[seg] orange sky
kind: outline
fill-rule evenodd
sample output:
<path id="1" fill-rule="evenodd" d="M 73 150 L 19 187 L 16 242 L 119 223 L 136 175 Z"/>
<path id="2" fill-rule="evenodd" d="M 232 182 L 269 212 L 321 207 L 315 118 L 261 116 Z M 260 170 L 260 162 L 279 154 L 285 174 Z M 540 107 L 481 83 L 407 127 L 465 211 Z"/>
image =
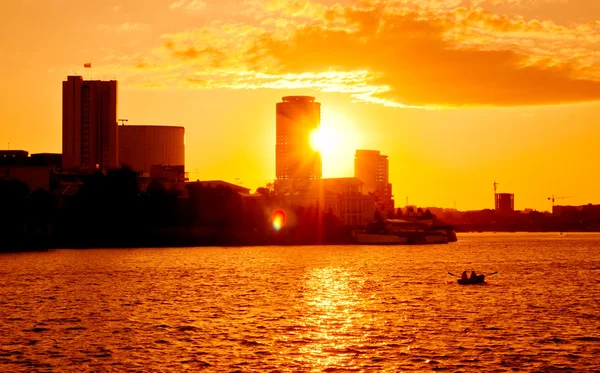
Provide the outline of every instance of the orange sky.
<path id="1" fill-rule="evenodd" d="M 16 0 L 4 4 L 0 36 L 2 92 L 0 98 L 0 148 L 23 149 L 31 152 L 61 152 L 61 82 L 69 75 L 119 80 L 118 116 L 134 124 L 184 125 L 186 129 L 186 167 L 192 179 L 222 179 L 254 188 L 274 179 L 275 104 L 284 95 L 309 94 L 317 97 L 323 108 L 323 125 L 338 135 L 334 148 L 324 154 L 324 177 L 353 176 L 353 151 L 358 148 L 377 149 L 390 156 L 390 176 L 397 205 L 403 206 L 407 195 L 410 204 L 477 209 L 493 207 L 493 180 L 499 181 L 499 191 L 515 193 L 515 208 L 549 209 L 548 195 L 574 196 L 559 202 L 571 204 L 600 203 L 597 147 L 600 142 L 600 0 L 424 0 L 364 1 L 256 0 L 234 1 L 212 0 L 108 0 L 88 1 L 62 0 Z M 93 70 L 83 68 L 84 62 L 92 62 Z"/>

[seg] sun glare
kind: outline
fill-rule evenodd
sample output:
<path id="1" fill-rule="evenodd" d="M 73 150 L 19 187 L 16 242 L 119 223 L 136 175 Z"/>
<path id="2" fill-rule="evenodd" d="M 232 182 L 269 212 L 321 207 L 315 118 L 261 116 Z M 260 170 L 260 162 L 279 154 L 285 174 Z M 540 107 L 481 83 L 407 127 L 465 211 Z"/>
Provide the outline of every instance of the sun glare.
<path id="1" fill-rule="evenodd" d="M 321 154 L 323 170 L 323 177 L 342 177 L 354 174 L 354 152 L 360 145 L 358 134 L 353 123 L 344 116 L 342 111 L 336 110 L 324 110 L 322 112 L 322 118 L 320 127 L 311 134 L 310 140 L 311 146 Z"/>
<path id="2" fill-rule="evenodd" d="M 338 142 L 338 137 L 334 130 L 330 127 L 326 125 L 321 125 L 318 129 L 313 131 L 311 134 L 311 146 L 316 150 L 320 152 L 322 156 L 327 156 L 333 154 L 337 150 Z"/>

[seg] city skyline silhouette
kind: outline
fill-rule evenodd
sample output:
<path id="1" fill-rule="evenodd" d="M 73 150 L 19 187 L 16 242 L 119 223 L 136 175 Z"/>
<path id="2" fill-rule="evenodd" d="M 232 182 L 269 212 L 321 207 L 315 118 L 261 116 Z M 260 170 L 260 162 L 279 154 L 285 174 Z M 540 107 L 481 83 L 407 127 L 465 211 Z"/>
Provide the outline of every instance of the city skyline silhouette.
<path id="1" fill-rule="evenodd" d="M 150 124 L 186 127 L 186 169 L 192 179 L 222 179 L 256 189 L 275 179 L 275 121 L 272 105 L 288 95 L 313 95 L 322 105 L 322 125 L 331 140 L 329 149 L 322 152 L 323 177 L 352 176 L 355 149 L 375 149 L 390 157 L 390 176 L 396 202 L 403 206 L 407 196 L 410 204 L 472 210 L 495 207 L 489 191 L 492 181 L 500 181 L 498 192 L 515 193 L 515 209 L 551 210 L 550 196 L 572 196 L 568 204 L 599 203 L 594 159 L 600 96 L 594 64 L 593 44 L 587 41 L 596 31 L 597 9 L 588 1 L 574 8 L 562 3 L 551 6 L 482 2 L 479 8 L 464 2 L 463 7 L 429 7 L 417 1 L 390 5 L 385 10 L 374 2 L 342 3 L 340 8 L 327 1 L 308 1 L 294 5 L 276 1 L 270 6 L 246 4 L 232 14 L 219 2 L 166 1 L 149 10 L 128 2 L 101 5 L 10 4 L 8 11 L 13 16 L 4 27 L 29 31 L 10 33 L 13 39 L 2 39 L 8 53 L 3 75 L 9 96 L 3 102 L 4 125 L 0 126 L 0 136 L 11 149 L 21 149 L 33 153 L 60 153 L 62 144 L 61 130 L 60 82 L 68 75 L 119 82 L 118 118 L 127 118 L 130 124 Z M 53 30 L 51 38 L 43 38 L 43 27 L 34 27 L 42 16 Z M 57 23 L 63 13 L 75 20 L 70 26 Z M 576 47 L 578 60 L 563 52 Z M 165 11 L 164 19 L 157 20 L 154 11 Z M 82 16 L 92 12 L 98 17 L 91 21 Z M 271 18 L 273 24 L 258 21 Z M 479 37 L 467 30 L 479 30 Z"/>

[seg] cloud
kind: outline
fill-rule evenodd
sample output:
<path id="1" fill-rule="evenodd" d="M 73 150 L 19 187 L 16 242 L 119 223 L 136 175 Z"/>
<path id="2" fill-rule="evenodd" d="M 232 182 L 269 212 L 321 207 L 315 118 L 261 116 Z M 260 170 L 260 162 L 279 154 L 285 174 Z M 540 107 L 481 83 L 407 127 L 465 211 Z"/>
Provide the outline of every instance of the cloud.
<path id="1" fill-rule="evenodd" d="M 147 24 L 133 23 L 126 22 L 118 25 L 112 25 L 100 24 L 95 28 L 99 31 L 105 32 L 114 31 L 120 32 L 141 31 L 147 31 L 151 29 L 150 25 Z"/>
<path id="2" fill-rule="evenodd" d="M 300 73 L 304 71 L 350 71 L 365 70 L 379 75 L 370 83 L 383 88 L 371 97 L 408 105 L 439 106 L 484 105 L 527 105 L 564 103 L 600 99 L 600 82 L 578 77 L 576 68 L 567 61 L 554 61 L 549 57 L 537 60 L 523 50 L 515 51 L 507 45 L 495 50 L 486 45 L 462 43 L 466 33 L 461 28 L 475 27 L 493 30 L 498 33 L 507 32 L 523 33 L 536 32 L 549 39 L 555 46 L 560 43 L 560 32 L 567 33 L 568 29 L 555 27 L 549 23 L 514 21 L 504 18 L 492 17 L 480 12 L 469 13 L 462 23 L 455 17 L 440 16 L 433 13 L 426 14 L 416 11 L 388 12 L 380 6 L 368 9 L 345 8 L 339 13 L 331 13 L 328 18 L 341 20 L 353 30 L 331 28 L 326 25 L 312 25 L 299 28 L 290 39 L 282 39 L 267 33 L 258 40 L 249 55 L 254 69 L 259 69 L 265 59 L 278 61 L 271 69 L 280 73 Z M 454 31 L 453 37 L 446 37 Z"/>
<path id="3" fill-rule="evenodd" d="M 171 79 L 171 84 L 203 89 L 219 87 L 238 89 L 273 88 L 309 88 L 325 91 L 346 92 L 361 101 L 400 107 L 434 107 L 491 105 L 506 106 L 553 104 L 600 100 L 600 21 L 562 26 L 549 21 L 526 20 L 521 17 L 500 16 L 477 7 L 465 6 L 466 1 L 443 2 L 429 1 L 422 7 L 423 0 L 367 1 L 344 7 L 338 4 L 329 6 L 307 0 L 271 0 L 264 2 L 248 0 L 246 12 L 255 22 L 234 23 L 214 22 L 201 28 L 163 35 L 163 44 L 147 55 L 147 60 L 135 72 L 136 79 L 143 79 L 142 71 L 154 71 L 147 79 Z M 172 8 L 185 8 L 191 1 L 181 0 L 172 4 Z"/>
<path id="4" fill-rule="evenodd" d="M 201 10 L 205 8 L 207 4 L 204 1 L 200 0 L 177 0 L 171 4 L 169 8 L 172 9 L 182 9 L 192 11 L 197 11 Z"/>

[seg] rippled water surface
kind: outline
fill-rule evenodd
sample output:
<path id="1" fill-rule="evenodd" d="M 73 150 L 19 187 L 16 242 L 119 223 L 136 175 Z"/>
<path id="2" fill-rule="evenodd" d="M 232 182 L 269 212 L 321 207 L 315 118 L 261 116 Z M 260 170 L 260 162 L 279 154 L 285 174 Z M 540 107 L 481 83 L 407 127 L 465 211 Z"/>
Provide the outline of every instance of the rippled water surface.
<path id="1" fill-rule="evenodd" d="M 459 236 L 459 242 L 447 245 L 386 247 L 380 246 L 270 247 L 100 250 L 70 250 L 0 255 L 0 371 L 57 372 L 183 371 L 247 372 L 326 371 L 449 371 L 454 372 L 555 371 L 600 372 L 600 235 L 568 233 L 562 237 L 556 234 L 467 234 Z M 448 272 L 459 274 L 465 269 L 475 269 L 480 273 L 500 272 L 487 278 L 486 285 L 460 286 Z"/>

